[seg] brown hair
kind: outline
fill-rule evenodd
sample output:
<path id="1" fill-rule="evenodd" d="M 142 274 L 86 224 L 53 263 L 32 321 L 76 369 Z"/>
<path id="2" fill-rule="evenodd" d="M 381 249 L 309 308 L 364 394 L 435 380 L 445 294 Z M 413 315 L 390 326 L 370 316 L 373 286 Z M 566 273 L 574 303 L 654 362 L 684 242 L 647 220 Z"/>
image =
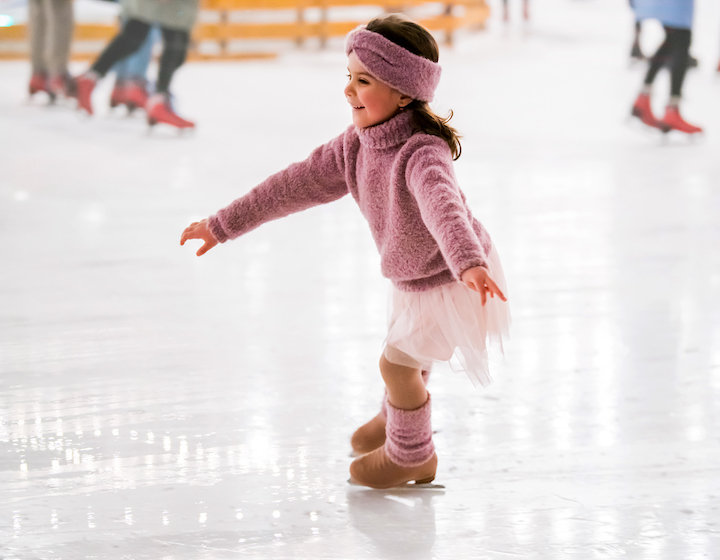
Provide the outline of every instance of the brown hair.
<path id="1" fill-rule="evenodd" d="M 422 26 L 398 14 L 390 14 L 373 19 L 367 24 L 366 29 L 379 34 L 396 44 L 416 55 L 421 56 L 437 63 L 439 59 L 439 48 L 433 36 Z M 440 137 L 447 142 L 455 161 L 461 156 L 460 134 L 448 124 L 453 115 L 452 110 L 447 118 L 443 118 L 434 113 L 427 102 L 417 100 L 413 100 L 406 108 L 414 111 L 416 125 L 422 132 Z"/>

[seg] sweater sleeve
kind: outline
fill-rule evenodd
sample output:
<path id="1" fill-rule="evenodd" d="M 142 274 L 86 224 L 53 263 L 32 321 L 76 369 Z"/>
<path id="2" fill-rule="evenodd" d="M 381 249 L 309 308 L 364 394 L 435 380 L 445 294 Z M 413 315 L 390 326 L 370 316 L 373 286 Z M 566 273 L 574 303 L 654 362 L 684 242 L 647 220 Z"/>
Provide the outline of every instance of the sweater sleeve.
<path id="1" fill-rule="evenodd" d="M 316 206 L 334 201 L 348 193 L 344 170 L 344 134 L 314 150 L 306 160 L 292 164 L 285 169 L 271 176 L 247 193 L 208 218 L 210 230 L 219 242 L 234 239 L 258 227 L 264 223 Z"/>
<path id="2" fill-rule="evenodd" d="M 472 216 L 458 185 L 452 167 L 452 159 L 446 146 L 427 144 L 416 149 L 408 161 L 406 180 L 410 191 L 416 200 L 424 223 L 436 241 L 445 260 L 455 278 L 459 280 L 462 273 L 469 268 L 476 266 L 487 266 L 485 251 L 473 227 Z"/>

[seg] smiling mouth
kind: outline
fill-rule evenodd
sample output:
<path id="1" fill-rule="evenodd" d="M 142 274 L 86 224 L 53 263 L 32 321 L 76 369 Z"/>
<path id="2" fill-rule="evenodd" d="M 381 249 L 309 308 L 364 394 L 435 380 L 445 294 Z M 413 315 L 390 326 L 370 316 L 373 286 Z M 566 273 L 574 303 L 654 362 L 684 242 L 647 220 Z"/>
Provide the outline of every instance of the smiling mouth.
<path id="1" fill-rule="evenodd" d="M 364 109 L 364 106 L 352 106 L 353 109 L 356 110 Z"/>

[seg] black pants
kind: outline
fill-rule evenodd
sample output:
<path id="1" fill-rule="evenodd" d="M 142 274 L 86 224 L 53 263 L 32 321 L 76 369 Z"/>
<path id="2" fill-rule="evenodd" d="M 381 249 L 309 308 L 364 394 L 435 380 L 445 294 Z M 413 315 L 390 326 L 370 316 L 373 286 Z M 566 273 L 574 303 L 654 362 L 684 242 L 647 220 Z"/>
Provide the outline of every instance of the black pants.
<path id="1" fill-rule="evenodd" d="M 689 51 L 691 40 L 691 29 L 665 27 L 666 38 L 657 51 L 650 60 L 650 65 L 645 80 L 646 85 L 652 84 L 657 74 L 663 66 L 668 65 L 671 73 L 671 95 L 680 97 L 684 80 L 689 64 Z"/>
<path id="2" fill-rule="evenodd" d="M 138 50 L 148 35 L 151 25 L 136 19 L 131 19 L 126 22 L 121 31 L 108 45 L 91 67 L 91 69 L 101 76 L 105 75 L 115 63 L 125 58 Z M 157 93 L 167 93 L 174 73 L 185 61 L 189 44 L 190 35 L 188 31 L 162 27 L 163 46 L 156 88 Z"/>

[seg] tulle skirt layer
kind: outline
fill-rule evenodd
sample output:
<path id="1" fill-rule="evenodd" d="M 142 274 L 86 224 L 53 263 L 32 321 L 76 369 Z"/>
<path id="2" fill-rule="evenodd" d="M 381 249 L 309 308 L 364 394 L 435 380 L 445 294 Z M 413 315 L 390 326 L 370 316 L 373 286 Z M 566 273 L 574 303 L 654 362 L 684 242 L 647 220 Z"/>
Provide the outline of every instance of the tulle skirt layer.
<path id="1" fill-rule="evenodd" d="M 502 352 L 504 339 L 508 336 L 511 320 L 508 304 L 497 297 L 488 297 L 486 304 L 482 305 L 481 295 L 459 282 L 453 282 L 428 291 L 418 292 L 403 292 L 391 286 L 389 313 L 389 331 L 385 341 L 384 356 L 390 362 L 409 367 L 429 369 L 434 362 L 450 362 L 452 367 L 466 372 L 473 384 L 485 386 L 491 382 L 488 365 L 488 345 L 496 345 Z M 506 281 L 497 251 L 493 248 L 488 257 L 489 274 L 504 294 L 508 297 Z"/>

